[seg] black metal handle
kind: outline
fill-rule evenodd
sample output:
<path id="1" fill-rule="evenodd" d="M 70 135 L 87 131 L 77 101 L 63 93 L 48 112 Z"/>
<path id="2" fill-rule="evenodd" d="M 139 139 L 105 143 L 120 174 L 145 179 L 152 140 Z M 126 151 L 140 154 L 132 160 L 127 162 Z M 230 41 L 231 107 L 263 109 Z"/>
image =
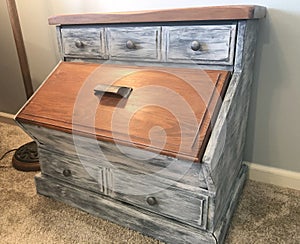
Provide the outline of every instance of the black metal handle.
<path id="1" fill-rule="evenodd" d="M 103 84 L 98 84 L 94 89 L 94 94 L 97 95 L 109 94 L 112 95 L 124 98 L 128 98 L 132 91 L 132 88 L 128 87 L 118 86 L 107 85 Z"/>

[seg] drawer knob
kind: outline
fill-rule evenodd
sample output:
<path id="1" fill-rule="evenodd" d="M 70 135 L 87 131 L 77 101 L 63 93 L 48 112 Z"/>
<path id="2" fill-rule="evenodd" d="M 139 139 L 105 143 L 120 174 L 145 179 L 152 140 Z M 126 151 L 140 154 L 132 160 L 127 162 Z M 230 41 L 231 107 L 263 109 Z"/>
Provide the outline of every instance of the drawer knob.
<path id="1" fill-rule="evenodd" d="M 75 41 L 75 45 L 77 48 L 81 48 L 84 47 L 84 43 L 82 41 L 78 40 Z"/>
<path id="2" fill-rule="evenodd" d="M 67 169 L 63 170 L 63 175 L 66 177 L 70 177 L 71 175 L 71 171 Z"/>
<path id="3" fill-rule="evenodd" d="M 155 197 L 148 197 L 146 200 L 149 205 L 153 206 L 157 204 L 157 201 Z"/>
<path id="4" fill-rule="evenodd" d="M 135 49 L 135 45 L 133 41 L 129 40 L 126 42 L 126 47 L 129 49 Z"/>
<path id="5" fill-rule="evenodd" d="M 191 44 L 191 48 L 193 51 L 197 51 L 200 50 L 201 46 L 199 42 L 197 41 L 193 41 Z"/>

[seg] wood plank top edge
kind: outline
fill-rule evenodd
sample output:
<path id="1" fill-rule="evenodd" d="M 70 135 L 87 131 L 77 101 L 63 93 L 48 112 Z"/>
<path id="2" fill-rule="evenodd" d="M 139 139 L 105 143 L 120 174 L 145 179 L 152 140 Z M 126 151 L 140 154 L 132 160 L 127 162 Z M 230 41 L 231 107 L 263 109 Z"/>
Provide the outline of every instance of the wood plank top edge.
<path id="1" fill-rule="evenodd" d="M 255 5 L 228 5 L 226 6 L 194 7 L 192 8 L 165 9 L 157 10 L 150 10 L 126 12 L 115 12 L 111 13 L 107 12 L 99 13 L 73 14 L 52 16 L 48 20 L 50 25 L 60 25 L 83 24 L 114 24 L 121 23 L 154 22 L 171 22 L 184 21 L 227 20 L 250 19 L 257 19 L 265 17 L 266 13 L 266 7 Z"/>

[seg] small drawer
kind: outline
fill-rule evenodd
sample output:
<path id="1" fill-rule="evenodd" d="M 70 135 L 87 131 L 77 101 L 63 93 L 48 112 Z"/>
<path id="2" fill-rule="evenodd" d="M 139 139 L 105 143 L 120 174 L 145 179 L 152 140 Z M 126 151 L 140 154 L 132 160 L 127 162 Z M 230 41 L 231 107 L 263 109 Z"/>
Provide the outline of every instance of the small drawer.
<path id="1" fill-rule="evenodd" d="M 111 60 L 151 60 L 160 60 L 160 43 L 161 27 L 125 27 L 121 28 L 119 27 L 117 28 L 107 28 L 107 36 L 109 53 Z"/>
<path id="2" fill-rule="evenodd" d="M 208 210 L 208 200 L 209 196 L 201 193 L 200 189 L 176 186 L 176 183 L 153 175 L 149 175 L 137 174 L 133 172 L 129 172 L 118 170 L 113 170 L 113 186 L 114 198 L 147 210 L 176 220 L 205 230 L 207 226 Z"/>
<path id="3" fill-rule="evenodd" d="M 104 37 L 104 29 L 99 27 L 90 27 L 83 26 L 85 27 L 62 27 L 61 30 L 62 40 L 63 52 L 65 56 L 70 57 L 95 58 L 96 57 L 105 58 Z"/>
<path id="4" fill-rule="evenodd" d="M 231 65 L 233 64 L 234 52 L 236 29 L 236 25 L 203 25 L 201 26 L 187 26 L 165 27 L 165 30 L 167 42 L 167 61 L 170 62 L 192 63 L 207 64 L 220 64 Z"/>
<path id="5" fill-rule="evenodd" d="M 87 167 L 89 166 L 84 167 L 78 158 L 77 159 L 66 155 L 59 154 L 40 148 L 39 153 L 39 159 L 41 166 L 41 171 L 42 173 L 57 179 L 61 180 L 70 184 L 79 186 L 83 188 L 91 190 L 99 193 L 108 194 L 108 190 L 106 185 L 107 176 L 109 172 L 106 172 L 106 169 L 98 166 L 91 168 Z"/>

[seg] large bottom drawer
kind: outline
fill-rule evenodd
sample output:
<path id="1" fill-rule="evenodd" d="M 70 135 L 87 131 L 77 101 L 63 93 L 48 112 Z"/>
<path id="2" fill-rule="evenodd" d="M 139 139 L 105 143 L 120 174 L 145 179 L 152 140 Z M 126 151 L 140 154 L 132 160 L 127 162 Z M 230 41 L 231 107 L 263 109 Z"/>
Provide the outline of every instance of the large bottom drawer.
<path id="1" fill-rule="evenodd" d="M 180 183 L 149 174 L 141 174 L 140 172 L 123 170 L 114 168 L 100 167 L 97 161 L 84 163 L 80 160 L 70 156 L 56 153 L 40 148 L 40 160 L 42 173 L 76 186 L 92 191 L 106 195 L 119 200 L 164 216 L 169 217 L 201 229 L 206 229 L 208 212 L 209 196 L 205 190 Z"/>
<path id="2" fill-rule="evenodd" d="M 175 220 L 158 215 L 119 201 L 110 198 L 63 182 L 43 175 L 38 174 L 35 178 L 38 193 L 55 199 L 99 217 L 123 226 L 140 232 L 144 234 L 168 243 L 195 243 L 216 244 L 219 239 L 219 235 L 224 233 L 224 231 L 216 234 L 211 231 L 206 231 L 183 224 Z M 228 223 L 224 226 L 227 227 Z"/>

